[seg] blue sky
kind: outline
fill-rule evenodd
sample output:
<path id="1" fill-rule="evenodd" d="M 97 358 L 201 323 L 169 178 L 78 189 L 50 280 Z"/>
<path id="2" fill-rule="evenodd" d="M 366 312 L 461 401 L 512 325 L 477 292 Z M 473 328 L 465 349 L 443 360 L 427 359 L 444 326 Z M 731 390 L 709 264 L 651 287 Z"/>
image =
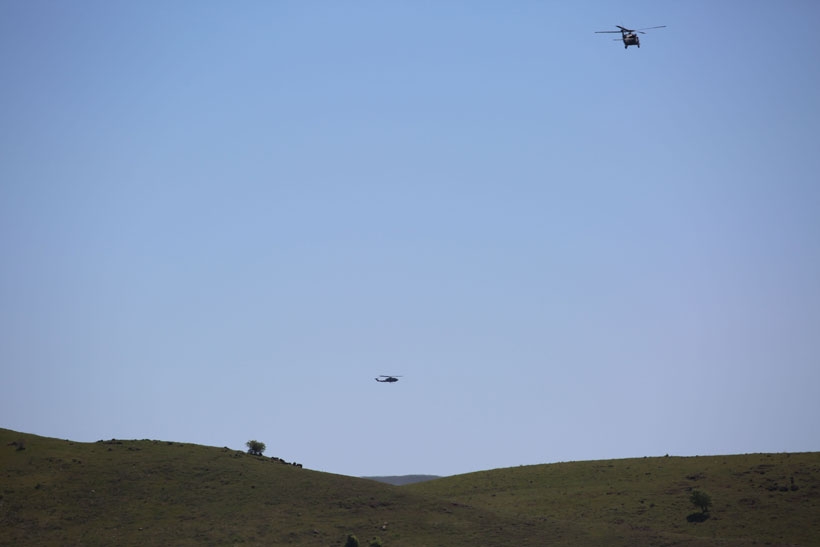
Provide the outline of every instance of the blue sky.
<path id="1" fill-rule="evenodd" d="M 445 475 L 514 465 L 625 457 L 820 450 L 820 147 L 819 3 L 813 2 L 345 2 L 0 2 L 0 366 L 3 372 L 0 427 L 86 442 L 115 437 L 165 439 L 241 449 L 249 438 L 264 441 L 271 454 L 323 471 L 353 475 L 428 473 Z M 643 35 L 640 50 L 593 33 L 616 26 L 668 26 Z M 376 384 L 378 374 L 404 374 L 397 384 Z"/>

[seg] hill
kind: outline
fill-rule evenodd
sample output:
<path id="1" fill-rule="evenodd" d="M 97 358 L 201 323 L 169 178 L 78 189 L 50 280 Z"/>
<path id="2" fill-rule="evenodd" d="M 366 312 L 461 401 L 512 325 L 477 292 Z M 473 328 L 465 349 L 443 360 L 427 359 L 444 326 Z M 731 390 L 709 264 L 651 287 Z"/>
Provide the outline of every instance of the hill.
<path id="1" fill-rule="evenodd" d="M 508 517 L 496 516 L 479 508 L 464 508 L 375 481 L 314 471 L 229 449 L 153 440 L 110 440 L 83 444 L 0 429 L 0 467 L 2 475 L 0 506 L 0 545 L 295 545 L 340 546 L 350 532 L 364 543 L 380 536 L 386 545 L 460 545 L 463 538 L 492 538 L 497 530 L 512 524 Z M 516 534 L 515 539 L 524 539 L 526 534 Z"/>
<path id="2" fill-rule="evenodd" d="M 399 476 L 366 476 L 362 478 L 399 486 L 432 480 L 435 479 L 442 478 L 440 476 L 432 475 L 401 475 Z"/>
<path id="3" fill-rule="evenodd" d="M 48 438 L 0 429 L 0 545 L 296 545 L 341 546 L 347 534 L 356 534 L 364 546 L 377 536 L 384 546 L 567 545 L 763 545 L 819 545 L 820 453 L 776 454 L 687 458 L 655 458 L 537 465 L 467 474 L 397 487 L 375 481 L 314 471 L 229 449 L 151 440 L 109 441 L 82 443 Z M 701 488 L 712 496 L 714 506 L 706 522 L 690 523 L 685 518 L 694 511 L 687 498 L 691 488 Z"/>
<path id="4" fill-rule="evenodd" d="M 480 507 L 496 515 L 517 519 L 523 525 L 535 528 L 539 523 L 550 523 L 558 535 L 556 545 L 689 545 L 694 546 L 729 545 L 820 545 L 820 452 L 695 457 L 665 457 L 562 463 L 493 470 L 456 476 L 403 487 L 408 491 L 426 496 L 437 497 L 468 507 Z M 688 499 L 696 488 L 710 495 L 713 505 L 706 519 L 700 523 L 701 514 Z"/>

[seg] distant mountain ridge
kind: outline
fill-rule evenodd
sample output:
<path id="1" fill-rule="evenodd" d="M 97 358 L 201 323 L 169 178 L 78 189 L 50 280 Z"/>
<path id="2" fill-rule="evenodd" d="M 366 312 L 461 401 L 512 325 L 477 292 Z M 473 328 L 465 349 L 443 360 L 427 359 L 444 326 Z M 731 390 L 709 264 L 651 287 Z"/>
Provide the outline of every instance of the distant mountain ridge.
<path id="1" fill-rule="evenodd" d="M 360 478 L 367 479 L 398 486 L 422 482 L 442 478 L 441 476 L 433 475 L 413 474 L 415 475 L 387 476 L 365 476 Z"/>

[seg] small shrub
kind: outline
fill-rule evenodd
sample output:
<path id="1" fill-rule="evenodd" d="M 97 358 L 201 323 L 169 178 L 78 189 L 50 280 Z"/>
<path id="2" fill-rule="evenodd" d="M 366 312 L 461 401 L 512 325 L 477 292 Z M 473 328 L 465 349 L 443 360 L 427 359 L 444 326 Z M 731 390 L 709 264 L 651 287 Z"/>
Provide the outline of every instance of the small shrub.
<path id="1" fill-rule="evenodd" d="M 706 493 L 702 491 L 698 490 L 694 490 L 690 496 L 690 502 L 701 510 L 701 513 L 705 514 L 708 513 L 709 509 L 712 504 L 711 497 Z"/>
<path id="2" fill-rule="evenodd" d="M 344 545 L 344 547 L 360 547 L 359 541 L 358 540 L 355 535 L 348 535 L 346 541 Z"/>

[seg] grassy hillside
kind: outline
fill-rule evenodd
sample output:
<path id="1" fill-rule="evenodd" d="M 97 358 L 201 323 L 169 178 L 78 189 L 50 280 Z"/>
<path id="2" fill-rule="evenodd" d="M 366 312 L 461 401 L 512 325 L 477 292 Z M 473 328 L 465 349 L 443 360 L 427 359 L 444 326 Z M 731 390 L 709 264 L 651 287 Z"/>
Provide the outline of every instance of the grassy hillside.
<path id="1" fill-rule="evenodd" d="M 52 439 L 0 429 L 0 545 L 298 545 L 341 546 L 349 532 L 356 535 L 364 546 L 376 536 L 387 546 L 450 545 L 479 545 L 511 521 L 478 508 L 464 508 L 375 481 L 312 471 L 227 449 L 151 440 L 81 443 Z M 525 544 L 525 534 L 514 536 Z"/>
<path id="2" fill-rule="evenodd" d="M 426 496 L 440 497 L 463 506 L 480 507 L 496 515 L 509 517 L 533 527 L 540 522 L 550 522 L 562 534 L 556 543 L 563 545 L 820 545 L 820 453 L 764 454 L 700 457 L 668 457 L 565 463 L 502 469 L 461 475 L 404 487 L 407 491 Z M 687 517 L 699 512 L 688 499 L 694 488 L 708 493 L 714 502 L 708 518 L 702 522 L 688 522 Z"/>
<path id="3" fill-rule="evenodd" d="M 0 545 L 299 545 L 340 546 L 349 532 L 357 535 L 363 547 L 378 536 L 384 546 L 569 545 L 723 545 L 820 545 L 820 453 L 687 458 L 655 458 L 529 466 L 468 474 L 398 487 L 370 480 L 317 472 L 228 449 L 152 440 L 81 443 L 52 439 L 0 429 Z M 714 504 L 709 520 L 689 524 L 685 517 L 695 510 L 686 499 L 690 488 L 700 488 L 711 494 Z"/>

